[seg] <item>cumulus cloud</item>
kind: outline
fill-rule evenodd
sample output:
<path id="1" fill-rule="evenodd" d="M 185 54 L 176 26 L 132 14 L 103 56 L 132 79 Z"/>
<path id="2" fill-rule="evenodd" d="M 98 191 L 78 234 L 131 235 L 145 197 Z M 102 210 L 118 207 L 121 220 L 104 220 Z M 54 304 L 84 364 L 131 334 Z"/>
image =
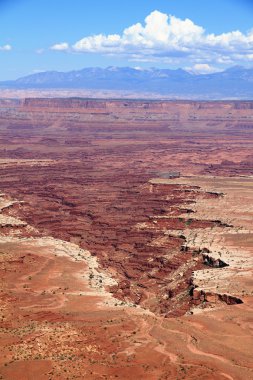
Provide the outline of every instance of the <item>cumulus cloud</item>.
<path id="1" fill-rule="evenodd" d="M 208 34 L 202 26 L 196 25 L 190 18 L 182 19 L 155 10 L 146 17 L 144 24 L 137 23 L 124 29 L 122 34 L 112 34 L 106 35 L 102 34 L 87 36 L 74 43 L 72 46 L 65 42 L 53 45 L 50 49 L 64 51 L 84 53 L 97 53 L 111 55 L 121 55 L 133 61 L 146 62 L 165 62 L 175 64 L 184 63 L 197 64 L 202 65 L 202 71 L 208 71 L 212 64 L 228 65 L 234 62 L 253 60 L 253 29 L 245 34 L 238 30 L 217 35 L 213 34 Z"/>
<path id="2" fill-rule="evenodd" d="M 191 67 L 186 67 L 185 69 L 190 72 L 196 74 L 208 74 L 220 71 L 218 68 L 205 63 L 198 63 L 200 64 L 196 64 Z"/>
<path id="3" fill-rule="evenodd" d="M 65 42 L 61 42 L 63 43 L 58 43 L 50 47 L 52 48 L 49 49 L 53 50 L 60 51 L 65 51 L 69 49 L 69 44 Z"/>
<path id="4" fill-rule="evenodd" d="M 7 44 L 6 45 L 0 46 L 0 51 L 8 51 L 12 50 L 12 49 L 11 45 Z"/>

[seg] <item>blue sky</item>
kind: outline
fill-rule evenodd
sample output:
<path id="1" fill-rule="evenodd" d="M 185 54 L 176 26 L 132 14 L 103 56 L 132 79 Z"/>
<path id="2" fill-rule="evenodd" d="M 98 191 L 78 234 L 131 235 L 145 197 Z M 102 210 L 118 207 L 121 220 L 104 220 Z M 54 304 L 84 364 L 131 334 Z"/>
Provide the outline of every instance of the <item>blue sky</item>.
<path id="1" fill-rule="evenodd" d="M 67 71 L 92 66 L 128 66 L 144 68 L 155 66 L 159 67 L 174 68 L 182 67 L 195 72 L 210 72 L 220 70 L 238 64 L 253 67 L 253 1 L 247 0 L 141 0 L 129 0 L 125 1 L 105 0 L 0 0 L 0 80 L 12 79 L 39 71 L 50 70 Z"/>

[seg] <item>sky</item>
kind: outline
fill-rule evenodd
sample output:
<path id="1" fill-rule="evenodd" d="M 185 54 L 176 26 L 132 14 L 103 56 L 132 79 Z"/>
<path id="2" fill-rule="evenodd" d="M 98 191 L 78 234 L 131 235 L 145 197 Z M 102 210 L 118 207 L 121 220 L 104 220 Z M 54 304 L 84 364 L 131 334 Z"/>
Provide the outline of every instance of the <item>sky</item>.
<path id="1" fill-rule="evenodd" d="M 130 66 L 140 69 L 155 67 L 175 69 L 179 67 L 195 73 L 208 73 L 222 70 L 235 65 L 253 67 L 253 0 L 129 0 L 125 1 L 107 0 L 0 0 L 0 80 L 8 80 L 38 72 L 51 70 L 64 71 L 78 70 L 85 67 Z"/>

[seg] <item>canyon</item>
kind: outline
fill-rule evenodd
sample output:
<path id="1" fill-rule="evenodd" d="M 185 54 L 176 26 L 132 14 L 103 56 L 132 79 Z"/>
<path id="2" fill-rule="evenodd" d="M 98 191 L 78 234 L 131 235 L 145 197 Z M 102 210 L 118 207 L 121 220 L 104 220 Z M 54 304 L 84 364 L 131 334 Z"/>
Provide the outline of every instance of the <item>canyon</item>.
<path id="1" fill-rule="evenodd" d="M 0 99 L 0 269 L 1 275 L 0 308 L 1 328 L 0 379 L 12 380 L 45 379 L 164 379 L 249 380 L 253 377 L 252 358 L 253 232 L 253 101 L 187 101 L 129 100 L 36 97 L 38 98 Z"/>

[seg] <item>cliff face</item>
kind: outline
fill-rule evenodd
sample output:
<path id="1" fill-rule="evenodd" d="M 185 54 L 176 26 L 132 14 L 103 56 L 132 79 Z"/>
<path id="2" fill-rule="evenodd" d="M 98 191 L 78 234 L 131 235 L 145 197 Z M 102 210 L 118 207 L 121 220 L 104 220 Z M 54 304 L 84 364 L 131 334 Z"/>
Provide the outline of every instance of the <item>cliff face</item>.
<path id="1" fill-rule="evenodd" d="M 101 109 L 105 109 L 106 107 L 106 102 L 104 101 L 97 101 L 81 99 L 71 98 L 53 98 L 55 99 L 47 98 L 28 98 L 23 101 L 23 105 L 24 107 L 47 108 L 59 108 L 63 109 L 68 108 L 75 108 L 92 109 L 96 108 Z"/>
<path id="2" fill-rule="evenodd" d="M 73 128 L 73 122 L 79 120 L 97 122 L 109 122 L 113 127 L 116 121 L 126 123 L 130 126 L 133 122 L 149 124 L 153 122 L 162 123 L 168 127 L 180 127 L 179 123 L 188 122 L 191 128 L 196 128 L 196 123 L 202 127 L 208 124 L 213 129 L 223 123 L 227 123 L 228 127 L 235 129 L 238 125 L 243 123 L 245 129 L 251 128 L 252 124 L 253 110 L 253 102 L 240 101 L 226 102 L 221 101 L 217 102 L 193 101 L 157 101 L 135 100 L 90 100 L 79 98 L 27 98 L 20 102 L 20 111 L 26 113 L 33 113 L 34 117 L 36 112 L 41 120 L 41 113 L 44 119 L 55 121 L 59 119 L 59 114 L 64 114 L 67 119 L 71 118 L 71 128 Z M 45 114 L 46 110 L 47 116 Z"/>
<path id="3" fill-rule="evenodd" d="M 125 100 L 90 100 L 79 98 L 25 98 L 22 103 L 22 107 L 31 109 L 36 108 L 63 109 L 78 109 L 79 112 L 93 110 L 97 110 L 98 112 L 101 110 L 110 112 L 118 110 L 126 112 L 130 110 L 137 110 L 141 112 L 149 112 L 176 113 L 182 116 L 186 112 L 189 117 L 192 113 L 204 111 L 215 112 L 216 116 L 222 115 L 227 112 L 241 110 L 253 110 L 253 101 L 233 101 L 229 102 L 221 101 L 204 102 L 200 101 L 159 101 Z"/>

